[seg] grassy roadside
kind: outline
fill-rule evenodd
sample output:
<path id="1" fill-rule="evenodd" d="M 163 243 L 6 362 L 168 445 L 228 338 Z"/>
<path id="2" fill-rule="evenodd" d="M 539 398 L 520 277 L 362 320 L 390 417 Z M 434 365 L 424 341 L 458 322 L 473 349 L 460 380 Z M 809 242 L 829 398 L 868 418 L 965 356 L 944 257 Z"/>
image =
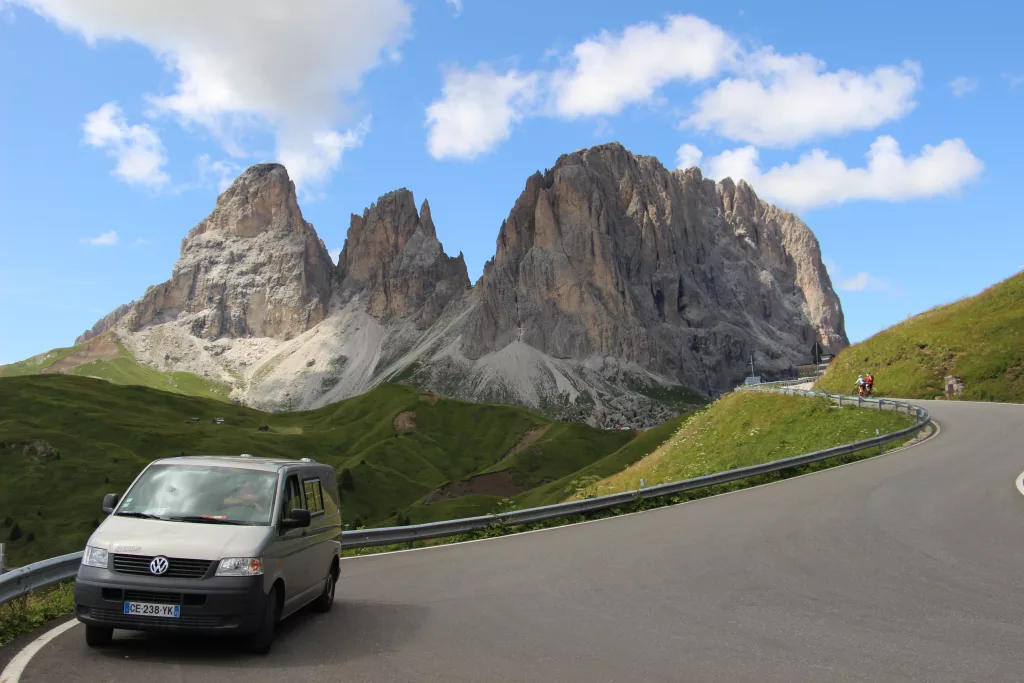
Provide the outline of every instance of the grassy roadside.
<path id="1" fill-rule="evenodd" d="M 913 438 L 904 438 L 879 447 L 874 447 L 836 458 L 724 484 L 653 499 L 634 499 L 631 503 L 603 511 L 564 517 L 526 525 L 512 525 L 496 523 L 487 528 L 456 536 L 379 547 L 350 549 L 342 554 L 347 557 L 356 557 L 411 549 L 432 547 L 559 527 L 675 505 L 780 481 L 856 462 L 881 455 L 905 446 Z M 591 491 L 581 490 L 582 497 L 592 497 Z"/>
<path id="2" fill-rule="evenodd" d="M 1024 272 L 1005 280 L 974 296 L 930 310 L 908 319 L 842 351 L 816 385 L 824 391 L 850 393 L 859 374 L 869 372 L 875 376 L 876 395 L 924 399 L 932 399 L 944 394 L 944 377 L 952 374 L 964 380 L 963 400 L 1024 402 Z"/>
<path id="3" fill-rule="evenodd" d="M 840 408 L 829 399 L 756 392 L 734 392 L 689 417 L 670 439 L 654 452 L 618 473 L 599 481 L 586 482 L 572 498 L 588 495 L 603 495 L 639 489 L 642 481 L 648 486 L 697 477 L 728 470 L 787 458 L 873 437 L 877 431 L 887 434 L 912 425 L 913 419 L 897 413 L 875 411 L 851 406 Z"/>
<path id="4" fill-rule="evenodd" d="M 56 618 L 72 613 L 74 606 L 74 581 L 70 580 L 45 589 L 33 592 L 19 598 L 0 605 L 0 646 L 4 646 L 18 637 L 35 629 Z"/>
<path id="5" fill-rule="evenodd" d="M 642 477 L 649 486 L 791 457 L 872 437 L 878 428 L 884 435 L 912 425 L 914 420 L 900 414 L 853 407 L 840 408 L 828 399 L 738 391 L 689 416 L 682 417 L 650 433 L 646 444 L 641 438 L 570 477 L 506 502 L 502 509 L 522 509 L 569 499 L 587 498 L 638 489 Z M 672 496 L 641 500 L 609 510 L 518 526 L 496 523 L 488 528 L 453 537 L 375 548 L 352 549 L 344 553 L 351 557 L 411 548 L 422 548 L 567 525 L 676 504 L 782 480 L 865 459 L 904 445 L 910 438 L 833 459 Z M 641 454 L 629 458 L 629 451 L 638 446 Z M 549 500 L 557 492 L 559 500 Z"/>

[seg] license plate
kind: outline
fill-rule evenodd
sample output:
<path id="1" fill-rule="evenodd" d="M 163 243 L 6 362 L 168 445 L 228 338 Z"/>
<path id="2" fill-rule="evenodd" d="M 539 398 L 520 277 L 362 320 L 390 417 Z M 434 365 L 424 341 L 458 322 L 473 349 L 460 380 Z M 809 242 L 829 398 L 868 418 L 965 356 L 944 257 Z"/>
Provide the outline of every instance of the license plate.
<path id="1" fill-rule="evenodd" d="M 180 605 L 172 605 L 131 602 L 124 602 L 124 615 L 130 615 L 147 616 L 169 618 L 178 618 L 180 615 Z"/>

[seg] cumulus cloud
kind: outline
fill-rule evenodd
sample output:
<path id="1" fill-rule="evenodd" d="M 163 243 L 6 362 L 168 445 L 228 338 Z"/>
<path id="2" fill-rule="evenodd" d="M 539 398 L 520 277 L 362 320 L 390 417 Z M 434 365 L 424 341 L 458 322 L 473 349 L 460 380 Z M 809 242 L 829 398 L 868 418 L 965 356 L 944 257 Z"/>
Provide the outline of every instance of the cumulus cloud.
<path id="1" fill-rule="evenodd" d="M 904 157 L 896 140 L 889 136 L 879 136 L 866 154 L 867 163 L 865 167 L 849 169 L 841 159 L 830 157 L 827 151 L 816 149 L 804 155 L 794 164 L 786 163 L 762 173 L 758 164 L 759 150 L 751 146 L 726 151 L 708 160 L 706 171 L 709 177 L 743 179 L 756 188 L 758 194 L 766 199 L 799 209 L 864 199 L 896 201 L 954 193 L 980 175 L 984 166 L 961 139 L 946 140 L 936 146 L 925 145 L 916 157 Z"/>
<path id="2" fill-rule="evenodd" d="M 663 28 L 648 22 L 627 27 L 619 36 L 603 31 L 599 36 L 579 42 L 573 49 L 570 66 L 555 72 L 552 78 L 557 114 L 568 118 L 617 114 L 630 104 L 651 101 L 657 89 L 671 82 L 682 80 L 697 81 L 711 78 L 738 59 L 739 44 L 721 29 L 698 17 L 676 15 L 668 18 Z"/>
<path id="3" fill-rule="evenodd" d="M 769 50 L 749 55 L 742 68 L 749 76 L 726 79 L 697 97 L 694 112 L 684 123 L 700 131 L 712 131 L 729 139 L 745 141 L 761 146 L 789 146 L 825 135 L 834 136 L 873 128 L 906 115 L 915 105 L 913 97 L 920 83 L 921 69 L 911 61 L 898 66 L 884 66 L 866 74 L 845 70 L 827 72 L 825 63 L 809 55 L 783 56 Z"/>
<path id="4" fill-rule="evenodd" d="M 664 87 L 674 83 L 707 83 L 728 75 L 697 96 L 683 126 L 760 146 L 790 146 L 824 136 L 834 136 L 871 129 L 907 115 L 915 106 L 915 95 L 921 84 L 921 67 L 915 62 L 881 66 L 867 72 L 842 69 L 829 72 L 825 63 L 808 54 L 784 55 L 769 47 L 752 51 L 722 28 L 693 15 L 671 15 L 661 25 L 647 22 L 630 25 L 617 34 L 606 31 L 578 42 L 557 67 L 517 76 L 531 81 L 535 96 L 514 116 L 484 99 L 464 98 L 460 117 L 450 120 L 452 137 L 460 137 L 459 122 L 472 122 L 474 129 L 466 132 L 473 139 L 491 117 L 501 134 L 488 138 L 488 149 L 507 138 L 509 126 L 527 116 L 548 116 L 570 120 L 617 115 L 630 105 L 660 103 Z"/>
<path id="5" fill-rule="evenodd" d="M 456 68 L 446 74 L 441 97 L 430 104 L 426 111 L 426 124 L 428 128 L 428 151 L 436 159 L 454 158 L 472 159 L 490 150 L 510 135 L 512 124 L 523 119 L 536 96 L 538 78 L 536 74 L 523 74 L 513 69 L 501 75 L 485 64 L 474 71 L 468 71 Z"/>
<path id="6" fill-rule="evenodd" d="M 145 124 L 128 125 L 122 110 L 116 102 L 108 102 L 86 116 L 83 126 L 85 143 L 93 147 L 106 150 L 107 154 L 117 161 L 112 173 L 131 185 L 141 185 L 156 188 L 166 185 L 169 181 L 168 175 L 162 170 L 167 161 L 166 152 L 157 133 Z"/>
<path id="7" fill-rule="evenodd" d="M 680 146 L 677 151 L 677 161 L 676 168 L 681 170 L 700 165 L 703 155 L 700 149 L 691 144 L 687 143 Z"/>
<path id="8" fill-rule="evenodd" d="M 84 238 L 80 240 L 81 243 L 96 246 L 115 246 L 118 242 L 118 237 L 116 231 L 108 231 L 96 237 L 90 238 Z"/>
<path id="9" fill-rule="evenodd" d="M 950 81 L 949 85 L 955 97 L 963 97 L 977 89 L 978 85 L 977 80 L 966 76 L 959 76 Z"/>
<path id="10" fill-rule="evenodd" d="M 145 46 L 177 76 L 173 92 L 148 96 L 153 115 L 171 114 L 187 127 L 201 126 L 217 137 L 229 153 L 244 154 L 242 141 L 248 132 L 271 131 L 275 135 L 278 159 L 289 159 L 297 168 L 288 170 L 297 184 L 319 181 L 339 164 L 342 153 L 360 132 L 344 130 L 353 117 L 344 102 L 359 91 L 364 74 L 385 60 L 398 56 L 397 48 L 408 37 L 412 14 L 407 0 L 376 0 L 367 3 L 348 0 L 284 3 L 274 0 L 147 0 L 12 0 L 52 20 L 64 30 L 78 34 L 91 45 L 103 40 L 128 40 Z"/>
<path id="11" fill-rule="evenodd" d="M 452 5 L 455 11 L 455 15 L 458 16 L 460 15 L 463 9 L 463 5 L 462 0 L 446 0 L 446 3 Z"/>

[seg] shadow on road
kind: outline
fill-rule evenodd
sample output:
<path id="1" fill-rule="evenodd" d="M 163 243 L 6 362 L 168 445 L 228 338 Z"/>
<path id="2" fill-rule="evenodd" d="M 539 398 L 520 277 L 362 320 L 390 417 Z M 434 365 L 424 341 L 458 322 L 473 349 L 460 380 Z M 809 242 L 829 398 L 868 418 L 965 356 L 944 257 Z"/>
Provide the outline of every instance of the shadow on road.
<path id="1" fill-rule="evenodd" d="M 338 598 L 329 614 L 320 614 L 304 610 L 290 617 L 280 624 L 277 638 L 270 655 L 257 655 L 246 652 L 244 641 L 236 638 L 196 636 L 181 634 L 145 633 L 115 630 L 113 644 L 107 648 L 89 652 L 105 658 L 182 666 L 249 668 L 301 666 L 344 663 L 365 656 L 401 649 L 420 630 L 428 612 L 427 608 L 403 604 L 342 600 Z"/>

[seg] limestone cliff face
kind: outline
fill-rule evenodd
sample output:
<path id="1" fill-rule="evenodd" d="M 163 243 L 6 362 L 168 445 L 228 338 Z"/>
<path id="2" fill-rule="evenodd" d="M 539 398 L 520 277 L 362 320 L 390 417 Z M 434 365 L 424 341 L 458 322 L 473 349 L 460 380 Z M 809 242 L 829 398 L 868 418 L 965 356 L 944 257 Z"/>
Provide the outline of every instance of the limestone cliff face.
<path id="1" fill-rule="evenodd" d="M 360 216 L 352 214 L 346 242 L 339 259 L 338 279 L 342 295 L 349 296 L 361 291 L 367 292 L 366 311 L 380 321 L 387 321 L 393 318 L 413 318 L 419 328 L 426 328 L 435 322 L 451 300 L 462 293 L 470 283 L 462 252 L 455 258 L 447 256 L 437 238 L 428 203 L 424 201 L 421 211 L 417 214 L 413 194 L 404 188 L 383 196 Z"/>
<path id="2" fill-rule="evenodd" d="M 835 352 L 847 344 L 841 310 L 824 268 L 816 238 L 798 218 L 760 201 L 748 184 L 705 180 L 697 168 L 669 172 L 654 158 L 633 155 L 616 143 L 561 156 L 553 169 L 532 177 L 498 234 L 496 256 L 486 265 L 479 289 L 481 299 L 462 336 L 462 352 L 472 360 L 519 341 L 558 359 L 616 358 L 709 392 L 732 387 L 753 353 L 756 366 L 779 373 L 802 361 L 813 341 L 823 341 Z"/>
<path id="3" fill-rule="evenodd" d="M 299 334 L 321 322 L 327 314 L 334 268 L 326 248 L 310 224 L 304 221 L 296 199 L 295 189 L 284 167 L 278 164 L 259 164 L 248 169 L 219 197 L 214 211 L 188 233 L 182 243 L 180 257 L 168 282 L 150 288 L 123 319 L 128 329 L 135 332 L 147 325 L 175 320 L 186 324 L 194 336 L 210 339 L 225 337 L 260 337 L 283 338 Z"/>

